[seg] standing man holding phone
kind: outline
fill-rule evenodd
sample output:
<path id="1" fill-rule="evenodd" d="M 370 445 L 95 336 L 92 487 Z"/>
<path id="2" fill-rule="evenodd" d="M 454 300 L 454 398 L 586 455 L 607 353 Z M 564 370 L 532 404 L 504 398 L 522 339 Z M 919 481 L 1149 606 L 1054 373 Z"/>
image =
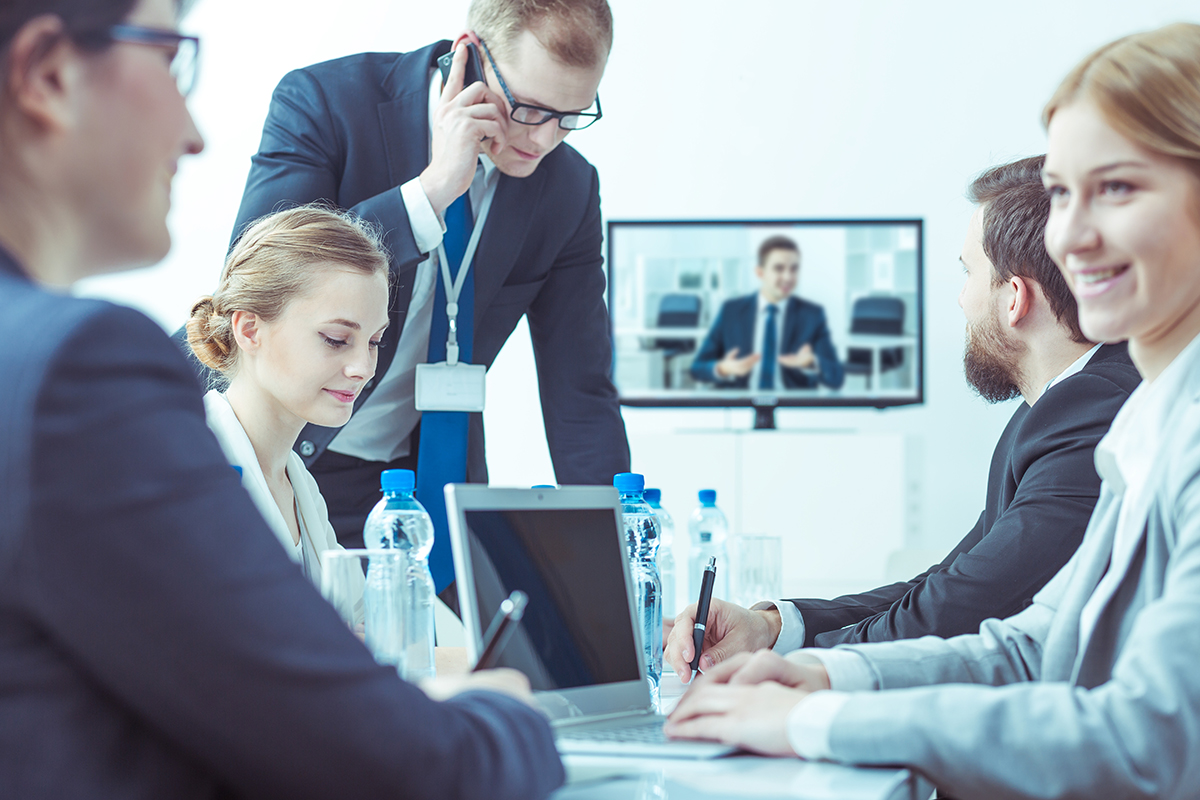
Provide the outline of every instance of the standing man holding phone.
<path id="1" fill-rule="evenodd" d="M 308 426 L 296 447 L 319 484 L 340 542 L 360 546 L 364 519 L 378 497 L 379 472 L 392 468 L 416 469 L 419 497 L 434 519 L 437 533 L 430 563 L 437 587 L 453 606 L 453 575 L 442 491 L 445 482 L 486 481 L 482 415 L 484 374 L 523 315 L 528 315 L 546 431 L 558 483 L 604 484 L 629 467 L 628 444 L 609 370 L 612 361 L 601 254 L 602 236 L 597 171 L 562 139 L 602 117 L 598 89 L 612 43 L 612 16 L 606 0 L 564 0 L 551 5 L 524 0 L 473 0 L 465 31 L 456 38 L 405 54 L 359 54 L 294 71 L 283 78 L 272 98 L 259 151 L 254 157 L 234 232 L 235 239 L 251 221 L 280 207 L 325 199 L 380 226 L 392 255 L 393 293 L 388 340 L 380 353 L 377 375 L 356 400 L 353 419 L 341 430 Z"/>

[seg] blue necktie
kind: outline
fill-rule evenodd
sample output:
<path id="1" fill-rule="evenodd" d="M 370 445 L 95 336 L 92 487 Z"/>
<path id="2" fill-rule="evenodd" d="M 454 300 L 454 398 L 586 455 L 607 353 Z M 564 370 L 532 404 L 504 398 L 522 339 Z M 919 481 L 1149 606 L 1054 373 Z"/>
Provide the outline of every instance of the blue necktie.
<path id="1" fill-rule="evenodd" d="M 434 544 L 428 560 L 437 593 L 446 588 L 455 579 L 443 487 L 448 483 L 460 483 L 466 481 L 469 414 L 464 412 L 423 411 L 421 418 L 417 472 L 416 496 L 431 516 L 435 532 Z M 472 230 L 472 215 L 468 193 L 464 193 L 448 207 L 445 213 L 446 233 L 442 239 L 452 279 L 466 265 L 461 264 Z M 435 364 L 445 360 L 449 323 L 446 311 L 446 290 L 439 265 L 435 293 L 427 361 Z M 460 363 L 471 363 L 473 347 L 474 274 L 468 274 L 458 300 L 457 335 Z"/>
<path id="2" fill-rule="evenodd" d="M 759 389 L 775 389 L 775 366 L 777 359 L 777 334 L 776 317 L 777 309 L 774 304 L 769 304 L 766 308 L 767 317 L 765 322 L 764 329 L 759 384 Z"/>

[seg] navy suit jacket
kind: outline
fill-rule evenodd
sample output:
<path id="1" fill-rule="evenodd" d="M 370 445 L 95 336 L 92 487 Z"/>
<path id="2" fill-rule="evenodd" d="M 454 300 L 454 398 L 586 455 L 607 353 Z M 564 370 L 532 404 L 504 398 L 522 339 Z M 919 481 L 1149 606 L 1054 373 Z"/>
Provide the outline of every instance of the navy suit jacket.
<path id="1" fill-rule="evenodd" d="M 1115 415 L 1142 378 L 1129 360 L 1125 344 L 1102 346 L 1081 371 L 1056 384 L 1031 407 L 1021 402 L 996 445 L 990 469 L 985 508 L 974 527 L 940 564 L 909 581 L 831 600 L 793 599 L 805 623 L 805 646 L 831 647 L 838 644 L 885 641 L 934 635 L 945 638 L 978 631 L 984 619 L 1009 617 L 1029 605 L 1034 595 L 1062 568 L 1078 548 L 1100 493 L 1100 479 L 1093 464 L 1094 447 L 1108 430 Z"/>
<path id="2" fill-rule="evenodd" d="M 615 388 L 610 377 L 612 360 L 601 253 L 602 236 L 598 179 L 595 169 L 571 147 L 562 143 L 525 179 L 502 175 L 474 262 L 475 297 L 473 362 L 490 366 L 522 315 L 528 315 L 546 434 L 559 484 L 608 484 L 615 473 L 629 471 L 629 451 Z M 450 50 L 446 41 L 410 53 L 360 54 L 293 71 L 284 77 L 274 92 L 258 153 L 254 157 L 233 234 L 235 239 L 249 222 L 280 208 L 324 199 L 380 225 L 391 253 L 394 285 L 389 329 L 385 339 L 398 340 L 408 311 L 417 265 L 428 256 L 418 250 L 399 188 L 429 165 L 429 73 L 437 56 Z M 474 481 L 486 481 L 482 414 L 471 419 L 467 476 Z M 311 465 L 338 430 L 309 425 L 298 438 L 297 451 Z M 391 364 L 395 348 L 381 349 L 376 377 L 357 399 L 360 406 Z"/>
<path id="3" fill-rule="evenodd" d="M 188 362 L 155 323 L 133 310 L 39 290 L 0 250 L 0 336 L 21 345 L 0 349 L 0 630 L 0 797 L 26 800 L 80 798 L 359 798 L 544 797 L 564 780 L 550 728 L 541 715 L 512 698 L 476 691 L 439 704 L 374 660 L 287 556 L 247 495 L 207 426 L 200 394 Z"/>
<path id="4" fill-rule="evenodd" d="M 818 360 L 818 371 L 813 374 L 798 369 L 782 368 L 784 388 L 815 388 L 820 382 L 834 389 L 841 387 L 844 381 L 844 368 L 836 354 L 821 306 L 792 295 L 788 300 L 783 322 L 784 327 L 779 355 L 793 354 L 806 344 L 811 345 Z M 715 365 L 728 353 L 736 347 L 742 357 L 761 350 L 761 343 L 753 342 L 758 305 L 758 293 L 725 301 L 692 364 L 690 371 L 696 380 L 730 388 L 749 388 L 749 376 L 726 382 L 715 374 Z"/>

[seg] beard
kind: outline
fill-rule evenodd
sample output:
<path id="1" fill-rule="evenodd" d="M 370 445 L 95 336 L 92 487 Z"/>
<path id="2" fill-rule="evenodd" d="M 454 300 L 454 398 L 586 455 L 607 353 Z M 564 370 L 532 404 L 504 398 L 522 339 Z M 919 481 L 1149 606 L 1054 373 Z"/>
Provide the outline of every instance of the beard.
<path id="1" fill-rule="evenodd" d="M 1019 361 L 1027 350 L 1023 343 L 1010 341 L 1004 337 L 994 317 L 988 317 L 982 324 L 967 326 L 964 359 L 964 371 L 966 380 L 979 396 L 991 403 L 1003 402 L 1021 395 L 1019 384 L 1021 376 Z"/>

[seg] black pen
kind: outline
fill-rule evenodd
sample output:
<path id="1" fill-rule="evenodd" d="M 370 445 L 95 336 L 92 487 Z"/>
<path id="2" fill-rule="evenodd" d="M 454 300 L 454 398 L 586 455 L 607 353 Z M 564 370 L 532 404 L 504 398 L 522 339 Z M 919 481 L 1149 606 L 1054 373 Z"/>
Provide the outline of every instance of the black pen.
<path id="1" fill-rule="evenodd" d="M 708 565 L 704 568 L 702 578 L 693 635 L 694 649 L 694 656 L 690 666 L 692 671 L 698 671 L 701 654 L 701 648 L 703 643 L 713 588 L 715 582 L 716 558 L 710 557 Z"/>
<path id="2" fill-rule="evenodd" d="M 479 657 L 470 672 L 493 668 L 508 639 L 516 629 L 527 603 L 527 595 L 520 591 L 514 591 L 501 604 L 484 637 L 484 644 Z"/>

